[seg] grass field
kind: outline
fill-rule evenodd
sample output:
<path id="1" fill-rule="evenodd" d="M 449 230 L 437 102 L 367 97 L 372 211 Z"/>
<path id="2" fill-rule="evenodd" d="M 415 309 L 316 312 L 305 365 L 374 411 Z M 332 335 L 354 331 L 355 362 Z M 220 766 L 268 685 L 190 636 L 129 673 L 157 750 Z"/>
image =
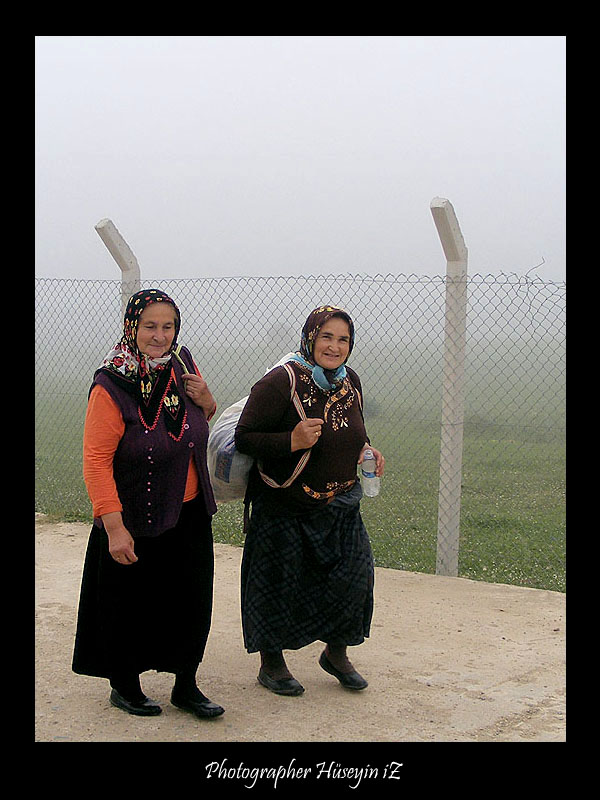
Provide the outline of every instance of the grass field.
<path id="1" fill-rule="evenodd" d="M 566 592 L 565 553 L 565 453 L 559 437 L 538 432 L 533 435 L 529 426 L 512 426 L 509 440 L 504 429 L 478 420 L 465 425 L 459 573 L 460 577 Z M 377 566 L 435 574 L 437 535 L 437 501 L 439 478 L 439 424 L 380 413 L 367 420 L 371 439 L 386 454 L 386 474 L 378 498 L 362 500 L 362 512 L 371 540 Z M 91 509 L 81 474 L 81 441 L 86 395 L 65 395 L 63 403 L 41 404 L 36 421 L 36 510 L 47 514 L 53 519 L 91 522 Z M 239 546 L 243 544 L 241 503 L 222 505 L 213 522 L 215 541 Z"/>

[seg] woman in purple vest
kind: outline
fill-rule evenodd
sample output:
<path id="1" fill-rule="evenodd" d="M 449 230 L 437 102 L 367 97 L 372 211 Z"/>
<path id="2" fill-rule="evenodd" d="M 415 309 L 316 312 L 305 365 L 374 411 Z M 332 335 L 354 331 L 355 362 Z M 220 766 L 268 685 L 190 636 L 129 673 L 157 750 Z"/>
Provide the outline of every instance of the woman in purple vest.
<path id="1" fill-rule="evenodd" d="M 150 717 L 161 713 L 160 705 L 143 694 L 139 674 L 151 669 L 175 674 L 171 703 L 204 719 L 220 716 L 225 709 L 209 700 L 196 685 L 196 672 L 202 660 L 211 624 L 214 564 L 211 521 L 216 508 L 206 466 L 208 423 L 217 406 L 188 349 L 176 347 L 181 315 L 172 298 L 158 290 L 143 290 L 131 296 L 125 314 L 123 335 L 95 373 L 89 396 L 84 433 L 84 477 L 95 515 L 84 563 L 72 668 L 76 673 L 109 679 L 111 704 L 131 714 Z"/>

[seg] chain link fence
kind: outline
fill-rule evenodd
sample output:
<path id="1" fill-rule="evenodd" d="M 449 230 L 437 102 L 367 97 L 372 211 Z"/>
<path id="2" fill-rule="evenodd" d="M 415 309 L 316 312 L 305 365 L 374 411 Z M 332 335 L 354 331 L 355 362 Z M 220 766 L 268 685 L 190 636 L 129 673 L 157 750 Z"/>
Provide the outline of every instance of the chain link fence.
<path id="1" fill-rule="evenodd" d="M 173 297 L 183 315 L 179 341 L 190 348 L 221 409 L 242 397 L 273 363 L 299 346 L 300 331 L 311 308 L 327 302 L 347 308 L 356 323 L 356 345 L 349 362 L 362 379 L 367 428 L 372 442 L 386 456 L 386 471 L 379 498 L 363 500 L 362 509 L 378 566 L 435 573 L 439 498 L 445 479 L 440 473 L 440 432 L 444 346 L 445 277 L 321 275 L 304 277 L 263 277 L 176 279 L 149 282 Z M 565 285 L 511 275 L 468 277 L 459 571 L 462 577 L 565 591 Z M 93 373 L 110 347 L 121 337 L 121 281 L 38 279 L 36 283 L 36 510 L 68 520 L 91 520 L 91 508 L 82 478 L 82 434 L 88 390 Z M 242 544 L 242 503 L 221 506 L 213 522 L 216 540 Z"/>

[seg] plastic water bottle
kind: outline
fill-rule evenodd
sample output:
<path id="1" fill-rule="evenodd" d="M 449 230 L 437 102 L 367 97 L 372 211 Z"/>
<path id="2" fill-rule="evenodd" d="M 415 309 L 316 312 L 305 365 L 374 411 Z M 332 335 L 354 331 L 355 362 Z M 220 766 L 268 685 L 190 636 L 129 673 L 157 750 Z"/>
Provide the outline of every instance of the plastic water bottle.
<path id="1" fill-rule="evenodd" d="M 380 490 L 380 478 L 375 475 L 376 464 L 376 460 L 372 450 L 368 449 L 364 451 L 364 457 L 361 466 L 363 493 L 368 497 L 374 497 L 378 495 Z"/>

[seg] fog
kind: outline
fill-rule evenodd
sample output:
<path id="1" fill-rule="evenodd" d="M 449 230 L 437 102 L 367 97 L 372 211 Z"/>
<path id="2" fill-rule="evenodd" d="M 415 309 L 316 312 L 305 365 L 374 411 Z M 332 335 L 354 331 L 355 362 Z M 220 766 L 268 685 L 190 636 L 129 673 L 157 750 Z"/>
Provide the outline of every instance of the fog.
<path id="1" fill-rule="evenodd" d="M 93 226 L 110 217 L 136 254 L 146 286 L 154 279 L 248 276 L 350 274 L 443 275 L 446 264 L 429 205 L 439 195 L 453 203 L 468 250 L 470 274 L 514 273 L 551 281 L 565 281 L 565 36 L 37 36 L 35 42 L 36 273 L 37 277 L 115 279 L 121 274 Z"/>

